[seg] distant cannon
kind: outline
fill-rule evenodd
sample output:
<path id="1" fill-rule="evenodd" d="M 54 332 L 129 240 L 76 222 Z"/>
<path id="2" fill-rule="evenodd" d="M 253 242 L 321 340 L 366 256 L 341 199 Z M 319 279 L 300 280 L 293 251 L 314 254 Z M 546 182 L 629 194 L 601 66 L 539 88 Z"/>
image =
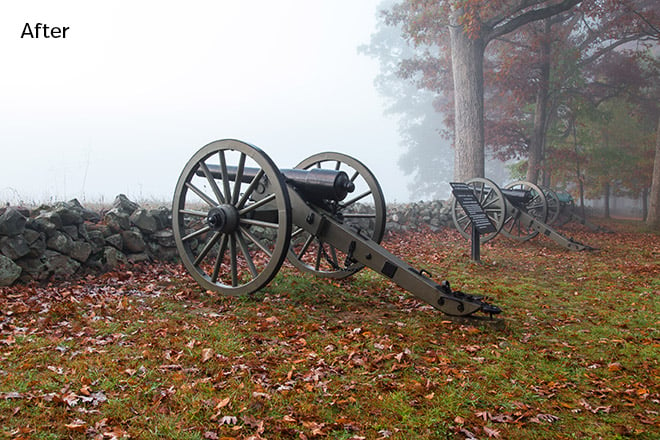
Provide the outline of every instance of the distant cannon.
<path id="1" fill-rule="evenodd" d="M 484 211 L 494 226 L 494 231 L 480 236 L 480 241 L 484 243 L 501 233 L 510 238 L 519 241 L 526 241 L 540 234 L 546 236 L 565 248 L 572 250 L 587 250 L 593 248 L 566 237 L 550 227 L 547 221 L 550 215 L 556 217 L 557 205 L 553 202 L 549 203 L 545 191 L 538 186 L 529 182 L 519 181 L 511 183 L 502 189 L 489 179 L 481 178 L 474 178 L 464 182 L 471 188 Z M 472 220 L 454 198 L 452 205 L 452 218 L 455 226 L 464 237 L 471 239 Z"/>
<path id="2" fill-rule="evenodd" d="M 449 282 L 435 283 L 425 270 L 415 269 L 379 245 L 384 233 L 386 208 L 381 188 L 371 171 L 358 160 L 340 153 L 329 152 L 316 154 L 304 160 L 292 169 L 278 169 L 270 158 L 259 148 L 238 140 L 227 139 L 212 142 L 195 153 L 185 166 L 176 186 L 173 202 L 173 230 L 178 251 L 187 270 L 203 288 L 228 295 L 252 294 L 268 284 L 278 271 L 286 258 L 297 268 L 324 277 L 345 278 L 367 266 L 448 315 L 468 316 L 480 311 L 492 316 L 501 312 L 499 308 L 486 302 L 482 297 L 452 290 Z"/>
<path id="3" fill-rule="evenodd" d="M 549 210 L 547 223 L 555 226 L 560 227 L 570 222 L 578 223 L 583 225 L 595 232 L 612 232 L 604 227 L 593 223 L 577 212 L 577 208 L 573 198 L 569 193 L 561 191 L 555 191 L 546 187 L 541 187 L 548 201 L 548 210 Z"/>

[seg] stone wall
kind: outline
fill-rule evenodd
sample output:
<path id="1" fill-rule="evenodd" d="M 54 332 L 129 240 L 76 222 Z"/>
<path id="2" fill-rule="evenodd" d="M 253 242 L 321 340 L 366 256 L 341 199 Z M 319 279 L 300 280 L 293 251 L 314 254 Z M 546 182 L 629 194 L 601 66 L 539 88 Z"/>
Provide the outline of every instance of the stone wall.
<path id="1" fill-rule="evenodd" d="M 387 221 L 386 230 L 398 232 L 413 231 L 428 228 L 435 233 L 443 227 L 453 227 L 451 211 L 451 204 L 446 201 L 437 200 L 425 202 L 423 201 L 404 204 L 389 204 L 387 207 Z"/>
<path id="2" fill-rule="evenodd" d="M 8 207 L 0 209 L 0 286 L 8 286 L 18 282 L 43 281 L 49 279 L 62 279 L 89 271 L 105 271 L 113 269 L 122 264 L 156 260 L 175 260 L 178 256 L 171 227 L 171 208 L 145 209 L 123 195 L 118 195 L 110 209 L 97 212 L 83 207 L 77 200 L 31 209 L 19 207 Z M 451 212 L 445 201 L 388 205 L 387 230 L 399 232 L 416 230 L 427 227 L 434 231 L 444 226 L 451 226 Z"/>

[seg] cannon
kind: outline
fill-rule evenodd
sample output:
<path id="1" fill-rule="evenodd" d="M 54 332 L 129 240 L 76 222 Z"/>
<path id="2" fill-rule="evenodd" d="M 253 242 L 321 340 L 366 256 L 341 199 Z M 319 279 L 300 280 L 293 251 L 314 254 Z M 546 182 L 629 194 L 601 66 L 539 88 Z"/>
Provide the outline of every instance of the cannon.
<path id="1" fill-rule="evenodd" d="M 391 280 L 417 297 L 450 316 L 470 316 L 480 311 L 490 317 L 501 312 L 499 308 L 486 302 L 482 296 L 468 294 L 452 289 L 448 281 L 436 283 L 426 270 L 417 270 L 379 245 L 385 231 L 386 209 L 381 187 L 371 172 L 362 162 L 342 153 L 326 152 L 313 155 L 291 169 L 278 169 L 270 158 L 258 147 L 236 139 L 225 139 L 209 143 L 192 156 L 184 168 L 177 183 L 173 200 L 172 222 L 176 246 L 184 266 L 202 288 L 226 295 L 236 296 L 253 294 L 269 283 L 287 258 L 298 269 L 319 276 L 340 279 L 351 276 L 366 266 Z"/>
<path id="2" fill-rule="evenodd" d="M 523 242 L 531 239 L 541 234 L 551 239 L 561 246 L 571 250 L 588 250 L 593 248 L 564 236 L 552 228 L 548 223 L 549 218 L 554 221 L 559 213 L 559 201 L 547 197 L 547 191 L 532 183 L 523 181 L 516 181 L 500 189 L 494 182 L 485 178 L 473 178 L 466 182 L 473 192 L 494 227 L 494 231 L 480 236 L 480 243 L 489 241 L 500 233 L 514 240 Z M 458 231 L 467 239 L 471 239 L 472 220 L 454 198 L 451 207 L 453 222 Z"/>
<path id="3" fill-rule="evenodd" d="M 583 215 L 579 214 L 573 198 L 568 192 L 562 191 L 555 191 L 546 187 L 541 187 L 548 201 L 548 207 L 549 211 L 547 223 L 559 227 L 571 222 L 582 224 L 594 232 L 602 232 L 611 233 L 612 231 L 600 225 L 595 224 L 587 219 Z"/>

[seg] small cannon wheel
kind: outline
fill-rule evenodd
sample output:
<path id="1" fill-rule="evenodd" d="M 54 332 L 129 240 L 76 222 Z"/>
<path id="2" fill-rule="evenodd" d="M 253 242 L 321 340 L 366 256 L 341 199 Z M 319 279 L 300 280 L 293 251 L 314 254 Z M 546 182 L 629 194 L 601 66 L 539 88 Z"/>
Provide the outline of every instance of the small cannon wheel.
<path id="1" fill-rule="evenodd" d="M 561 208 L 559 199 L 555 191 L 549 188 L 544 186 L 540 186 L 547 200 L 548 208 L 548 216 L 546 222 L 549 225 L 553 225 L 557 219 L 560 213 Z"/>
<path id="2" fill-rule="evenodd" d="M 545 223 L 548 216 L 548 204 L 546 196 L 539 186 L 530 182 L 522 181 L 511 182 L 505 189 L 522 190 L 531 192 L 532 197 L 524 206 L 524 210 L 534 218 L 540 222 Z M 518 241 L 526 241 L 538 235 L 538 231 L 526 228 L 522 224 L 515 208 L 513 212 L 509 212 L 501 232 L 508 237 Z"/>
<path id="3" fill-rule="evenodd" d="M 334 217 L 360 230 L 363 235 L 378 243 L 382 240 L 385 231 L 386 215 L 385 200 L 380 185 L 371 171 L 361 162 L 350 156 L 335 152 L 324 152 L 312 156 L 299 163 L 295 168 L 302 169 L 321 168 L 344 171 L 355 185 L 355 190 L 347 196 L 345 201 L 327 201 L 328 207 Z M 342 279 L 352 275 L 364 267 L 363 265 L 347 261 L 346 255 L 331 245 L 323 242 L 300 228 L 294 227 L 288 259 L 296 267 L 302 271 L 329 278 Z"/>
<path id="4" fill-rule="evenodd" d="M 495 237 L 503 227 L 507 212 L 506 201 L 500 189 L 495 183 L 488 179 L 484 178 L 472 178 L 465 183 L 471 188 L 484 211 L 495 227 L 497 231 L 486 234 L 480 235 L 480 242 L 484 243 Z M 459 232 L 467 239 L 471 239 L 472 229 L 472 221 L 457 201 L 456 198 L 452 198 L 452 203 L 451 207 L 453 223 Z"/>
<path id="5" fill-rule="evenodd" d="M 178 252 L 186 269 L 203 288 L 232 296 L 251 294 L 264 286 L 275 276 L 282 264 L 289 246 L 291 231 L 291 210 L 288 191 L 282 175 L 271 159 L 257 147 L 237 140 L 228 139 L 211 142 L 195 153 L 185 166 L 177 183 L 173 203 L 173 231 Z M 249 168 L 256 172 L 250 177 L 243 173 Z"/>

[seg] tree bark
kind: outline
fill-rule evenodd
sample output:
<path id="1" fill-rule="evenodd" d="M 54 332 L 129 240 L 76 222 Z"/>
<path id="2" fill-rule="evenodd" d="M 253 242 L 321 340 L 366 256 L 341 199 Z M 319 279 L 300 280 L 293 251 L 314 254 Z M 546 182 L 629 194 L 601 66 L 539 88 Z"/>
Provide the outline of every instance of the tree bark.
<path id="1" fill-rule="evenodd" d="M 540 46 L 538 87 L 536 95 L 536 99 L 533 126 L 533 131 L 528 154 L 528 166 L 526 176 L 526 180 L 532 183 L 537 183 L 539 179 L 539 174 L 543 167 L 544 153 L 544 148 L 546 139 L 547 117 L 547 112 L 549 96 L 551 36 L 551 26 L 550 19 L 546 18 L 543 23 L 544 28 Z"/>
<path id="2" fill-rule="evenodd" d="M 642 189 L 642 220 L 645 221 L 648 217 L 648 201 L 649 189 L 645 187 L 645 188 Z"/>
<path id="3" fill-rule="evenodd" d="M 649 201 L 649 208 L 646 223 L 651 229 L 660 230 L 660 117 L 659 115 L 656 138 L 656 147 L 652 180 Z"/>
<path id="4" fill-rule="evenodd" d="M 480 37 L 474 38 L 467 34 L 462 25 L 458 23 L 458 17 L 463 13 L 460 9 L 452 12 L 450 19 L 450 33 L 452 68 L 454 87 L 455 111 L 454 180 L 459 181 L 465 181 L 474 177 L 484 177 L 484 127 L 483 62 L 485 46 L 484 40 Z"/>
<path id="5" fill-rule="evenodd" d="M 608 181 L 603 185 L 604 205 L 604 217 L 607 219 L 611 218 L 610 217 L 610 192 L 611 194 L 610 182 Z"/>

